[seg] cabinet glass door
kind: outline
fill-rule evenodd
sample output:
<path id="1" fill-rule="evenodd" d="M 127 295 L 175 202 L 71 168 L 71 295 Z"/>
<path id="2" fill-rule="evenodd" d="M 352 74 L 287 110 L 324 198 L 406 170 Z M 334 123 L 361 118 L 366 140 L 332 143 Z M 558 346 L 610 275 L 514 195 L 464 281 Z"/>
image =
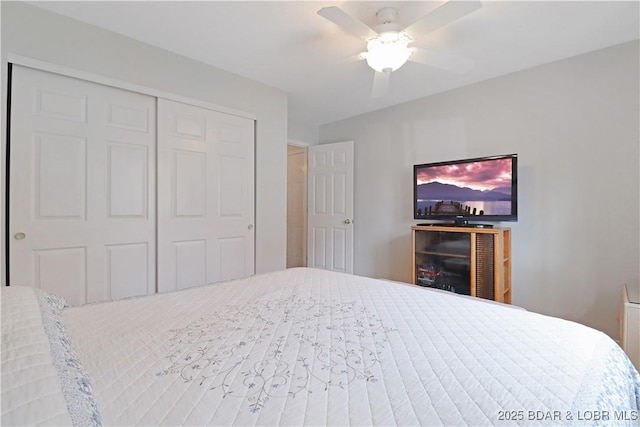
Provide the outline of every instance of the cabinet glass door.
<path id="1" fill-rule="evenodd" d="M 471 247 L 471 233 L 466 233 L 431 231 L 415 231 L 416 284 L 418 285 L 450 291 L 461 294 L 470 295 L 470 269 Z"/>

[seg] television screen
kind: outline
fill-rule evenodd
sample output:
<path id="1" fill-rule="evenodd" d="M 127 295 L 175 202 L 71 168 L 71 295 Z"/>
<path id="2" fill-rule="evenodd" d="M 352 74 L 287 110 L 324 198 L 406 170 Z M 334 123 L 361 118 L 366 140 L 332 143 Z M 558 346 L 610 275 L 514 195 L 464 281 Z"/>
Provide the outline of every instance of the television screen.
<path id="1" fill-rule="evenodd" d="M 517 154 L 506 155 L 415 165 L 414 170 L 414 219 L 454 219 L 458 222 L 477 221 L 517 221 Z"/>

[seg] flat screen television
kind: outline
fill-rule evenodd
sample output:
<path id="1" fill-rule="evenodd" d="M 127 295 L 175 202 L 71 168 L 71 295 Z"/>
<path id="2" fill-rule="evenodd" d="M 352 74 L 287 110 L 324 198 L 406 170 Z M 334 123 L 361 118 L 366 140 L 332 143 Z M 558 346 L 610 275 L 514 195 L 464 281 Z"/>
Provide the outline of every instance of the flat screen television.
<path id="1" fill-rule="evenodd" d="M 472 224 L 476 222 L 517 221 L 517 154 L 494 156 L 414 165 L 414 220 L 449 220 L 458 225 Z"/>

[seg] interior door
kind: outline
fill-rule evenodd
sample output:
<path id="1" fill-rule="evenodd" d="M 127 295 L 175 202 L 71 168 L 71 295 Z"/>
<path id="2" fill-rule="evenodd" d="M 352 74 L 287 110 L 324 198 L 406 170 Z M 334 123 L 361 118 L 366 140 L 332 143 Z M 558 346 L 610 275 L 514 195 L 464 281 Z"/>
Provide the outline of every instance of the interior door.
<path id="1" fill-rule="evenodd" d="M 254 120 L 243 118 L 177 102 L 158 99 L 158 291 L 163 292 L 253 275 L 255 270 L 254 187 Z"/>
<path id="2" fill-rule="evenodd" d="M 155 98 L 59 75 L 14 65 L 12 75 L 9 200 L 9 280 L 11 285 L 33 286 L 64 296 L 71 305 L 152 293 L 155 287 Z"/>
<path id="3" fill-rule="evenodd" d="M 327 144 L 308 147 L 308 237 L 307 242 L 308 266 L 318 268 L 349 273 L 353 273 L 353 240 L 354 236 L 353 223 L 354 168 L 354 145 L 352 141 Z"/>

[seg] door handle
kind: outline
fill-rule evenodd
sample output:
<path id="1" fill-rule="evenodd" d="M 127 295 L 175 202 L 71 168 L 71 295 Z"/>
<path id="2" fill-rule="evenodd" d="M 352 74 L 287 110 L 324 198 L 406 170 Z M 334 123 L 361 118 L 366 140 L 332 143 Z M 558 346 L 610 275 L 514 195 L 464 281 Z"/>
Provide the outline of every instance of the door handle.
<path id="1" fill-rule="evenodd" d="M 344 220 L 344 224 L 348 224 L 347 225 L 352 223 L 352 220 L 347 218 L 347 219 Z"/>
<path id="2" fill-rule="evenodd" d="M 22 232 L 19 232 L 14 235 L 15 240 L 22 240 L 26 238 L 26 234 Z"/>

